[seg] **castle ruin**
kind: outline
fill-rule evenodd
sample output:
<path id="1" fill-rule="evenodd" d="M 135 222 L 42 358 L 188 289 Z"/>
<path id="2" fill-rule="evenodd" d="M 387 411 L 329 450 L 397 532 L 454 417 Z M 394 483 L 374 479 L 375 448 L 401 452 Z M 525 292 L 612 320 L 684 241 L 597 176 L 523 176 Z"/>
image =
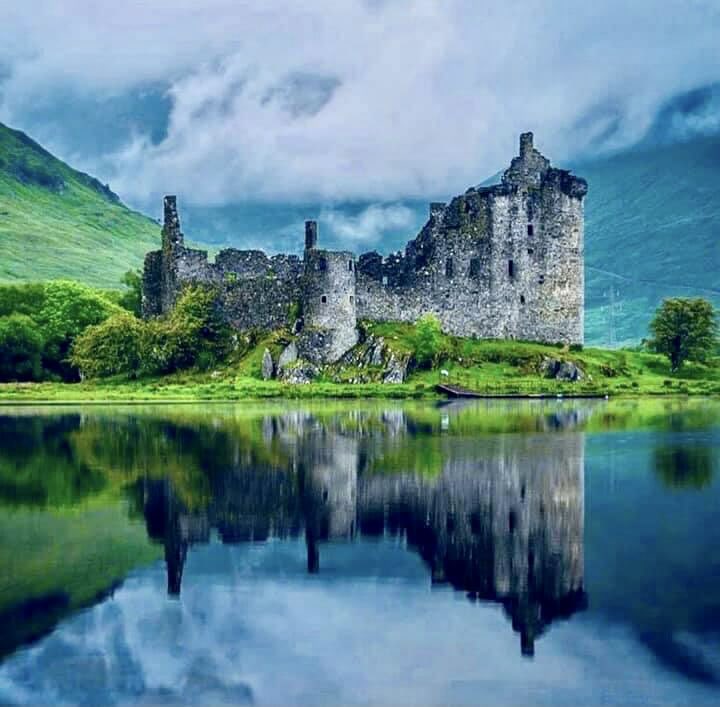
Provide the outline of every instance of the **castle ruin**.
<path id="1" fill-rule="evenodd" d="M 335 361 L 357 343 L 357 320 L 414 322 L 426 313 L 436 314 L 445 332 L 455 335 L 572 344 L 583 344 L 584 274 L 584 226 L 583 203 L 588 183 L 565 170 L 557 169 L 533 146 L 533 133 L 521 134 L 519 152 L 497 185 L 471 188 L 448 203 L 431 203 L 428 222 L 403 251 L 384 257 L 375 251 L 359 255 L 318 248 L 317 222 L 306 221 L 304 255 L 268 255 L 258 250 L 222 249 L 211 263 L 206 252 L 185 247 L 174 196 L 165 196 L 162 248 L 146 255 L 143 282 L 143 313 L 147 318 L 170 312 L 182 288 L 190 282 L 217 285 L 220 306 L 229 324 L 240 330 L 274 330 L 286 325 L 293 307 L 302 313 L 298 346 L 303 356 L 318 363 Z"/>

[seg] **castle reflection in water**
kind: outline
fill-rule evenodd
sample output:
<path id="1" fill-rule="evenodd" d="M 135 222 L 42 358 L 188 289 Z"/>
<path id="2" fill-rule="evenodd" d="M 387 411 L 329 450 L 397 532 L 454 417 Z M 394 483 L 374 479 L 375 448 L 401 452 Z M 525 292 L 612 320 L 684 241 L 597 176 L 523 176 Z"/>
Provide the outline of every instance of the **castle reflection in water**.
<path id="1" fill-rule="evenodd" d="M 322 544 L 327 541 L 350 541 L 358 536 L 398 536 L 428 564 L 431 583 L 448 583 L 474 601 L 500 602 L 520 637 L 522 654 L 532 657 L 536 638 L 556 619 L 568 617 L 587 605 L 583 587 L 584 461 L 584 434 L 573 430 L 577 419 L 547 419 L 555 433 L 489 435 L 476 437 L 440 436 L 439 446 L 408 455 L 405 445 L 392 440 L 424 439 L 401 410 L 382 414 L 381 430 L 373 432 L 334 424 L 304 411 L 265 417 L 262 430 L 265 446 L 283 452 L 275 461 L 248 454 L 241 443 L 216 460 L 208 502 L 200 508 L 187 508 L 169 481 L 145 480 L 143 484 L 144 513 L 149 535 L 164 544 L 169 595 L 179 595 L 189 545 L 209 542 L 212 528 L 224 543 L 252 542 L 305 535 L 308 573 L 322 572 Z M 417 472 L 418 459 L 435 455 L 438 467 L 432 474 Z M 392 474 L 385 468 L 392 461 Z"/>

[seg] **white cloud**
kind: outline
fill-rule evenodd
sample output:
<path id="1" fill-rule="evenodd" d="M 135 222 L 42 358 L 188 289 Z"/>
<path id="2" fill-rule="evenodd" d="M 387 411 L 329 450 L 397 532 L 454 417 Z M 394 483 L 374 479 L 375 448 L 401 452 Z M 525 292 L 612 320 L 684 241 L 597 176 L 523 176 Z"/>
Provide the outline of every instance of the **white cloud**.
<path id="1" fill-rule="evenodd" d="M 0 65 L 9 68 L 2 89 L 1 117 L 22 125 L 23 107 L 59 84 L 92 94 L 117 95 L 154 81 L 168 86 L 172 103 L 167 138 L 157 145 L 145 134 L 135 135 L 116 155 L 97 155 L 98 170 L 122 195 L 138 201 L 174 190 L 204 205 L 249 199 L 288 200 L 392 199 L 453 193 L 499 169 L 510 160 L 519 131 L 534 129 L 538 145 L 557 162 L 593 147 L 614 148 L 633 143 L 644 134 L 663 102 L 672 95 L 720 80 L 720 54 L 717 50 L 720 14 L 716 0 L 666 0 L 660 8 L 654 0 L 610 0 L 596 4 L 540 0 L 490 4 L 469 0 L 342 0 L 243 2 L 236 0 L 157 0 L 153 3 L 107 0 L 39 0 L 0 8 Z"/>
<path id="2" fill-rule="evenodd" d="M 389 231 L 397 229 L 410 229 L 415 225 L 416 215 L 413 210 L 401 204 L 392 204 L 388 205 L 372 204 L 354 216 L 343 210 L 327 209 L 321 212 L 319 219 L 322 226 L 327 226 L 339 240 L 351 246 L 360 246 L 364 247 L 377 244 L 382 241 L 384 235 Z"/>

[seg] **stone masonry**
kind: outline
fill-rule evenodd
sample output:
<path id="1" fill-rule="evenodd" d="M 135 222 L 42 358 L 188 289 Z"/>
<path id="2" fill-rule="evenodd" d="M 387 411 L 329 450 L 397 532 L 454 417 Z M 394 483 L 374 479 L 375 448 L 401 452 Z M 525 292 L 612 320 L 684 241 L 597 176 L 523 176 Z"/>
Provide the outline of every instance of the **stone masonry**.
<path id="1" fill-rule="evenodd" d="M 294 304 L 303 315 L 298 347 L 301 356 L 317 363 L 336 361 L 357 342 L 357 320 L 414 322 L 425 313 L 436 314 L 445 332 L 461 336 L 582 344 L 583 340 L 584 278 L 584 227 L 583 200 L 588 188 L 584 180 L 554 167 L 533 145 L 532 132 L 520 136 L 520 150 L 498 185 L 471 188 L 448 203 L 431 203 L 428 222 L 402 252 L 384 257 L 375 251 L 361 255 L 318 249 L 316 221 L 306 221 L 304 258 L 291 255 L 266 256 L 262 251 L 222 250 L 212 264 L 206 252 L 185 247 L 174 196 L 165 197 L 162 249 L 146 255 L 143 282 L 143 315 L 156 316 L 171 310 L 184 284 L 195 282 L 217 285 L 221 307 L 230 323 L 239 330 L 273 330 L 286 324 Z"/>

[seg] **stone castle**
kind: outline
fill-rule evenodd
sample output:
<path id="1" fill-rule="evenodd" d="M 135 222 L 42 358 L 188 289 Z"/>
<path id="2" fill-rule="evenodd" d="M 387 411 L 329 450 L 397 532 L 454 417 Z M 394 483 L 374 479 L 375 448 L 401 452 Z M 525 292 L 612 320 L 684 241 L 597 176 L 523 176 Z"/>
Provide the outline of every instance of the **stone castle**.
<path id="1" fill-rule="evenodd" d="M 211 263 L 206 252 L 185 247 L 174 196 L 165 196 L 162 248 L 146 255 L 143 280 L 143 311 L 146 318 L 170 311 L 183 287 L 191 282 L 217 285 L 220 306 L 228 322 L 240 330 L 275 330 L 287 324 L 290 311 L 302 313 L 295 326 L 301 356 L 317 363 L 334 362 L 358 342 L 357 320 L 414 322 L 425 313 L 434 313 L 447 333 L 485 338 L 530 340 L 553 343 L 579 344 L 583 342 L 584 280 L 583 246 L 584 232 L 583 202 L 588 183 L 565 170 L 557 169 L 533 146 L 533 133 L 521 134 L 519 152 L 496 186 L 472 187 L 449 203 L 431 203 L 428 222 L 404 250 L 385 257 L 374 251 L 360 255 L 318 248 L 317 222 L 306 221 L 304 255 L 268 255 L 258 250 L 222 249 Z"/>

